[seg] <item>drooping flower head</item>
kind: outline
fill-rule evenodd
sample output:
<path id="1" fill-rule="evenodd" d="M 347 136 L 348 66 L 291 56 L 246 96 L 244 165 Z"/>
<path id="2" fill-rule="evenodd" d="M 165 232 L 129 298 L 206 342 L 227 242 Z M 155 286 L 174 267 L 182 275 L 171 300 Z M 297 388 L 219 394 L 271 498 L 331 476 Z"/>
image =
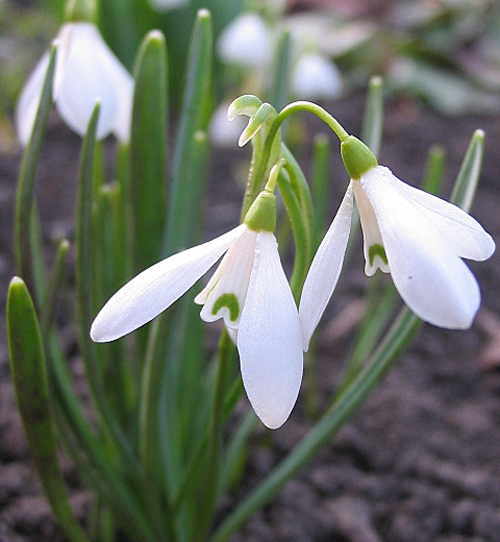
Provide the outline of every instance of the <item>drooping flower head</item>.
<path id="1" fill-rule="evenodd" d="M 55 40 L 58 44 L 53 90 L 53 98 L 57 111 L 69 127 L 81 136 L 85 134 L 93 110 L 98 99 L 101 103 L 101 107 L 96 138 L 101 139 L 113 132 L 120 141 L 128 141 L 129 137 L 133 90 L 133 79 L 106 44 L 92 20 L 92 13 L 82 13 L 76 8 L 69 14 L 69 20 L 61 28 Z M 28 143 L 33 127 L 49 62 L 49 54 L 47 51 L 35 67 L 20 96 L 16 111 L 16 127 L 20 143 L 24 146 Z M 68 2 L 77 7 L 86 3 Z"/>
<path id="2" fill-rule="evenodd" d="M 412 311 L 423 320 L 441 327 L 453 329 L 469 328 L 480 304 L 480 291 L 476 279 L 461 258 L 481 261 L 490 257 L 495 249 L 494 241 L 478 222 L 457 206 L 406 184 L 397 178 L 388 168 L 378 165 L 375 155 L 360 141 L 350 135 L 342 144 L 342 156 L 351 180 L 347 192 L 331 225 L 315 256 L 305 282 L 299 309 L 305 350 L 334 290 L 341 270 L 350 230 L 354 194 L 359 211 L 364 239 L 365 273 L 372 276 L 377 269 L 391 273 L 394 283 L 402 298 Z"/>
<path id="3" fill-rule="evenodd" d="M 190 288 L 224 255 L 223 259 L 207 285 L 194 301 L 202 305 L 201 318 L 208 322 L 222 318 L 238 348 L 243 383 L 250 402 L 256 413 L 266 426 L 273 429 L 280 427 L 287 419 L 297 399 L 302 376 L 303 357 L 301 333 L 297 308 L 279 258 L 275 236 L 275 195 L 267 189 L 260 194 L 246 215 L 244 223 L 216 239 L 176 254 L 146 269 L 120 289 L 105 305 L 95 319 L 90 332 L 92 340 L 99 342 L 113 341 L 145 324 L 165 310 Z"/>

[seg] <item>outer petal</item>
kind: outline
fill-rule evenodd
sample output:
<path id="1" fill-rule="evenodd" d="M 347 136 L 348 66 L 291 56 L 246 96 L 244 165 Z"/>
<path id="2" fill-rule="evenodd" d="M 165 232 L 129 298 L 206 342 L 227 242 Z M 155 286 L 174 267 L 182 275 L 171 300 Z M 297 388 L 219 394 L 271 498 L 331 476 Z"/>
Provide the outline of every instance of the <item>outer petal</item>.
<path id="1" fill-rule="evenodd" d="M 221 256 L 227 249 L 241 234 L 245 229 L 244 224 L 211 241 L 176 254 L 156 264 L 139 274 L 114 294 L 99 313 L 92 326 L 90 334 L 92 339 L 97 342 L 108 342 L 119 338 L 131 332 L 151 320 L 167 308 L 192 286 Z"/>
<path id="2" fill-rule="evenodd" d="M 47 70 L 49 61 L 49 54 L 45 53 L 35 67 L 23 89 L 17 105 L 15 122 L 19 140 L 22 146 L 26 146 L 28 142 L 32 132 L 35 119 L 40 101 L 43 84 Z"/>
<path id="3" fill-rule="evenodd" d="M 273 234 L 266 232 L 260 232 L 257 237 L 257 249 L 247 297 L 240 323 L 237 340 L 243 381 L 247 395 L 256 413 L 265 425 L 273 430 L 280 427 L 287 419 L 296 401 L 301 383 L 303 367 L 303 357 L 300 325 L 296 306 L 287 280 L 280 263 L 276 241 Z"/>
<path id="4" fill-rule="evenodd" d="M 65 50 L 64 65 L 61 65 L 61 76 L 57 87 L 56 106 L 60 114 L 68 125 L 80 135 L 84 135 L 97 99 L 101 101 L 101 109 L 97 132 L 98 140 L 105 137 L 114 130 L 121 139 L 128 140 L 133 86 L 131 77 L 106 45 L 96 27 L 89 23 L 74 23 L 61 43 Z"/>
<path id="5" fill-rule="evenodd" d="M 495 249 L 495 244 L 492 238 L 475 219 L 457 206 L 449 202 L 411 186 L 398 179 L 387 167 L 378 167 L 393 187 L 423 207 L 428 214 L 429 218 L 441 231 L 446 240 L 454 249 L 460 257 L 481 261 L 490 257 Z"/>
<path id="6" fill-rule="evenodd" d="M 427 213 L 423 213 L 420 206 L 404 196 L 382 177 L 378 178 L 361 176 L 360 182 L 375 210 L 394 282 L 400 294 L 408 306 L 422 319 L 437 326 L 448 328 L 466 328 L 470 326 L 480 302 L 480 293 L 476 280 L 465 264 L 456 254 L 438 228 L 427 219 Z"/>
<path id="7" fill-rule="evenodd" d="M 305 281 L 300 302 L 299 312 L 303 341 L 303 349 L 307 352 L 311 337 L 319 321 L 334 290 L 341 272 L 350 231 L 353 205 L 353 194 L 351 181 L 341 205 L 314 258 Z"/>

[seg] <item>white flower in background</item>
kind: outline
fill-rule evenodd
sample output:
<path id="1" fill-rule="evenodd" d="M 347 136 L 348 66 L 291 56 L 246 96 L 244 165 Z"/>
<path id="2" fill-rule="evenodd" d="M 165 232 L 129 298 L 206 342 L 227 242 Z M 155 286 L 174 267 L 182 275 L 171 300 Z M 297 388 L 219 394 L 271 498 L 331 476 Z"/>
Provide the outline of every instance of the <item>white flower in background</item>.
<path id="1" fill-rule="evenodd" d="M 326 56 L 319 53 L 307 52 L 300 55 L 293 70 L 291 78 L 291 87 L 293 94 L 302 99 L 319 100 L 332 100 L 337 98 L 341 95 L 343 86 L 341 74 L 333 61 Z"/>
<path id="2" fill-rule="evenodd" d="M 374 164 L 365 169 L 361 168 L 361 175 L 353 175 L 343 202 L 315 256 L 304 285 L 299 311 L 305 350 L 337 283 L 344 257 L 350 229 L 354 194 L 359 211 L 364 237 L 365 273 L 372 276 L 377 269 L 391 273 L 394 283 L 402 298 L 412 311 L 423 320 L 443 328 L 462 329 L 470 326 L 480 304 L 480 290 L 474 276 L 461 258 L 481 261 L 490 257 L 495 249 L 494 241 L 478 222 L 457 206 L 406 184 L 397 178 L 387 167 L 378 166 L 372 154 Z M 344 158 L 349 173 L 350 168 Z"/>
<path id="3" fill-rule="evenodd" d="M 209 126 L 209 134 L 212 142 L 216 145 L 223 147 L 234 147 L 237 143 L 241 133 L 242 133 L 246 126 L 246 121 L 241 117 L 237 117 L 231 120 L 229 120 L 227 112 L 228 110 L 229 104 L 223 103 L 217 107 L 211 118 Z"/>
<path id="4" fill-rule="evenodd" d="M 103 342 L 113 341 L 145 324 L 165 310 L 198 281 L 225 252 L 224 257 L 207 285 L 194 301 L 202 305 L 201 318 L 208 322 L 222 318 L 238 348 L 243 383 L 249 399 L 256 413 L 265 425 L 272 429 L 280 427 L 287 419 L 296 401 L 301 383 L 303 363 L 302 341 L 297 307 L 279 259 L 275 235 L 269 231 L 252 230 L 252 222 L 246 219 L 246 223 L 211 241 L 176 254 L 154 265 L 141 273 L 119 290 L 106 304 L 95 319 L 91 329 L 91 336 L 94 341 Z"/>
<path id="5" fill-rule="evenodd" d="M 108 47 L 94 24 L 86 22 L 64 23 L 57 37 L 58 46 L 53 91 L 53 98 L 58 112 L 69 127 L 82 136 L 85 134 L 89 120 L 97 100 L 101 100 L 101 108 L 97 131 L 98 140 L 113 132 L 120 141 L 128 141 L 129 137 L 133 89 L 133 79 Z M 45 53 L 28 80 L 20 96 L 16 113 L 16 125 L 20 142 L 25 146 L 30 138 L 41 96 L 43 84 L 49 61 L 49 54 Z"/>
<path id="6" fill-rule="evenodd" d="M 190 0 L 148 0 L 151 6 L 158 11 L 166 11 L 180 7 L 189 3 Z"/>
<path id="7" fill-rule="evenodd" d="M 274 52 L 274 39 L 263 18 L 255 13 L 243 13 L 234 19 L 220 34 L 217 43 L 217 52 L 221 60 L 228 63 L 248 68 L 262 68 L 268 66 L 272 59 Z"/>

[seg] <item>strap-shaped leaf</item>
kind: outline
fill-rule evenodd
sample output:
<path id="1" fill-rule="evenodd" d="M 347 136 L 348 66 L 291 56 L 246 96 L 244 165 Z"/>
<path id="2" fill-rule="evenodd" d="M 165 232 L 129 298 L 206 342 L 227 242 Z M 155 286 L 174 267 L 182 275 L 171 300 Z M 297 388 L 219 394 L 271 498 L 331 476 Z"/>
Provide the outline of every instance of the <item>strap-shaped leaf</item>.
<path id="1" fill-rule="evenodd" d="M 54 43 L 51 49 L 49 62 L 42 91 L 41 97 L 32 133 L 24 153 L 18 183 L 15 213 L 15 251 L 17 271 L 19 275 L 23 277 L 32 290 L 35 286 L 34 267 L 33 263 L 31 242 L 33 237 L 31 231 L 34 188 L 35 178 L 48 117 L 52 106 L 53 86 L 53 81 L 56 64 L 57 47 Z M 41 293 L 36 293 L 36 298 L 39 302 Z"/>
<path id="2" fill-rule="evenodd" d="M 137 272 L 153 264 L 158 258 L 162 241 L 161 237 L 166 213 L 166 159 L 168 106 L 167 87 L 167 75 L 168 71 L 166 43 L 163 34 L 158 31 L 152 31 L 144 38 L 139 51 L 134 70 L 135 87 L 133 105 L 130 151 L 131 195 L 133 226 L 133 236 L 135 267 Z"/>
<path id="3" fill-rule="evenodd" d="M 25 283 L 16 276 L 10 283 L 7 302 L 7 320 L 9 348 L 12 374 L 17 400 L 23 423 L 35 464 L 43 489 L 55 515 L 71 541 L 88 541 L 87 537 L 74 516 L 68 501 L 65 485 L 58 462 L 54 425 L 50 409 L 44 353 L 38 321 L 33 303 Z"/>

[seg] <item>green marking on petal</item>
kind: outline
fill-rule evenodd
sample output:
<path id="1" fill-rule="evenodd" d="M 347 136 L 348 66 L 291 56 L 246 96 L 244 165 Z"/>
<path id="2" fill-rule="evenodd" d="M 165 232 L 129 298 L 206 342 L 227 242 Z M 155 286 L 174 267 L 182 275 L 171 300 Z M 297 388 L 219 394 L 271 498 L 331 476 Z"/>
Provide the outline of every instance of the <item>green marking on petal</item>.
<path id="1" fill-rule="evenodd" d="M 386 253 L 384 247 L 380 244 L 374 244 L 369 247 L 368 255 L 369 259 L 370 266 L 373 266 L 373 262 L 376 256 L 379 256 L 386 265 L 388 265 L 388 263 Z"/>
<path id="2" fill-rule="evenodd" d="M 216 315 L 221 308 L 226 307 L 229 309 L 229 316 L 231 321 L 235 322 L 238 317 L 240 312 L 238 300 L 235 294 L 231 293 L 225 293 L 218 298 L 215 302 L 212 308 L 212 315 Z"/>

